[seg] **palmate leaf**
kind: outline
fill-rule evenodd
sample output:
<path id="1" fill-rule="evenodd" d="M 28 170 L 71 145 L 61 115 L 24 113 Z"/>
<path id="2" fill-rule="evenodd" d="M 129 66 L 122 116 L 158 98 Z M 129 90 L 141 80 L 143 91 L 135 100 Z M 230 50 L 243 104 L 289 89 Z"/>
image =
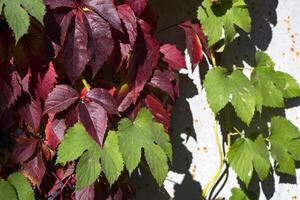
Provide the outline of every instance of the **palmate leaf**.
<path id="1" fill-rule="evenodd" d="M 7 180 L 8 180 L 8 182 L 14 186 L 17 192 L 18 198 L 20 200 L 33 200 L 35 199 L 34 194 L 34 192 L 29 181 L 20 173 L 14 173 L 10 175 Z"/>
<path id="2" fill-rule="evenodd" d="M 42 0 L 13 0 L 15 1 L 9 0 L 0 0 L 0 11 L 2 10 L 3 4 L 4 6 L 4 13 L 6 20 L 13 31 L 15 35 L 16 43 L 17 43 L 20 38 L 25 34 L 27 33 L 30 23 L 30 19 L 28 13 L 35 18 L 42 24 L 43 24 L 43 17 L 45 13 L 45 6 Z"/>
<path id="3" fill-rule="evenodd" d="M 222 33 L 223 28 L 225 32 L 225 43 L 231 42 L 234 38 L 236 32 L 235 25 L 247 32 L 250 32 L 251 26 L 251 18 L 250 18 L 246 3 L 242 0 L 223 0 L 220 4 L 216 4 L 209 0 L 204 0 L 198 10 L 198 18 L 202 25 L 204 32 L 208 38 L 208 42 L 209 46 L 213 45 L 221 39 Z"/>
<path id="4" fill-rule="evenodd" d="M 250 200 L 250 199 L 244 191 L 239 188 L 232 188 L 231 191 L 232 195 L 229 200 Z"/>
<path id="5" fill-rule="evenodd" d="M 143 108 L 138 114 L 135 121 L 133 122 L 126 118 L 121 120 L 119 124 L 118 131 L 120 151 L 121 151 L 124 161 L 126 167 L 130 174 L 137 166 L 141 158 L 142 148 L 144 149 L 147 162 L 153 175 L 157 182 L 161 185 L 166 177 L 168 169 L 168 163 L 167 154 L 170 158 L 172 153 L 170 148 L 169 139 L 164 131 L 163 127 L 158 127 L 157 123 L 153 121 L 151 113 L 146 109 Z M 157 134 L 165 134 L 167 137 L 155 135 Z"/>
<path id="6" fill-rule="evenodd" d="M 278 162 L 277 171 L 293 175 L 295 174 L 295 160 L 300 160 L 300 133 L 299 129 L 286 119 L 280 116 L 271 118 L 271 135 L 269 136 L 269 140 L 271 144 L 271 153 L 273 158 Z"/>
<path id="7" fill-rule="evenodd" d="M 269 153 L 264 139 L 261 134 L 253 141 L 248 138 L 240 138 L 231 146 L 227 155 L 228 160 L 230 165 L 235 171 L 239 177 L 247 186 L 251 180 L 253 173 L 254 168 L 260 180 L 264 180 L 268 175 L 271 166 L 269 159 Z"/>
<path id="8" fill-rule="evenodd" d="M 214 113 L 218 112 L 228 103 L 231 95 L 231 102 L 237 114 L 246 124 L 250 123 L 255 111 L 255 107 L 257 103 L 261 98 L 259 93 L 253 86 L 250 81 L 241 71 L 237 70 L 233 71 L 230 75 L 226 69 L 219 67 L 215 67 L 208 72 L 205 79 L 204 83 L 204 87 L 207 94 L 207 98 L 208 102 Z"/>

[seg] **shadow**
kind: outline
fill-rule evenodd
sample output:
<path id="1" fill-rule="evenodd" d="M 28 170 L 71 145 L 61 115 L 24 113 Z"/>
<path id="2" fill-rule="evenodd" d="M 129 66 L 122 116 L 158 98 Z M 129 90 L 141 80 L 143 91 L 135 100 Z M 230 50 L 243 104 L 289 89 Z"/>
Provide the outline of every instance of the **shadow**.
<path id="1" fill-rule="evenodd" d="M 263 181 L 261 183 L 262 190 L 267 200 L 271 199 L 273 197 L 275 190 L 275 182 L 273 172 L 272 174 L 268 174 L 270 175 Z"/>

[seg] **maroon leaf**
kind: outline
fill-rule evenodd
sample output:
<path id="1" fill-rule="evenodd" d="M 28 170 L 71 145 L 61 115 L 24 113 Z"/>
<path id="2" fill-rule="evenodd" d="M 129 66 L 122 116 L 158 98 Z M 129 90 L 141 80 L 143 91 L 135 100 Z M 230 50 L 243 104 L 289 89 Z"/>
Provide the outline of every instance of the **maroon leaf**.
<path id="1" fill-rule="evenodd" d="M 71 11 L 65 15 L 64 16 L 62 19 L 61 23 L 60 21 L 61 33 L 60 38 L 61 46 L 63 46 L 65 42 L 70 26 L 74 20 L 74 13 L 75 12 Z"/>
<path id="2" fill-rule="evenodd" d="M 75 18 L 75 26 L 73 30 L 69 33 L 66 41 L 64 42 L 66 43 L 63 50 L 64 58 L 64 64 L 66 72 L 71 82 L 74 84 L 75 82 L 79 77 L 85 68 L 85 67 L 89 60 L 89 53 L 87 47 L 88 41 L 88 37 L 87 30 L 83 22 L 82 16 L 82 12 L 78 12 Z"/>
<path id="3" fill-rule="evenodd" d="M 165 71 L 155 70 L 152 78 L 149 84 L 150 85 L 159 88 L 164 91 L 167 92 L 174 102 L 175 98 L 175 95 L 172 82 L 175 80 L 173 72 L 166 70 Z"/>
<path id="4" fill-rule="evenodd" d="M 66 127 L 71 127 L 76 123 L 79 121 L 79 110 L 77 105 L 75 109 L 70 109 L 65 118 L 65 121 Z"/>
<path id="5" fill-rule="evenodd" d="M 168 131 L 169 126 L 170 118 L 169 114 L 165 109 L 161 103 L 160 103 L 158 99 L 157 99 L 152 95 L 147 95 L 144 101 L 147 108 L 150 110 L 154 117 L 157 122 L 164 124 L 165 127 Z"/>
<path id="6" fill-rule="evenodd" d="M 110 28 L 109 24 L 98 15 L 96 13 L 92 12 L 85 12 L 85 16 L 88 22 L 89 36 L 89 41 L 88 45 L 92 51 L 92 57 L 90 63 L 94 75 L 95 75 L 103 64 L 108 58 L 113 50 L 114 42 L 113 42 Z"/>
<path id="7" fill-rule="evenodd" d="M 5 110 L 0 112 L 0 131 L 1 129 L 4 133 L 5 132 L 14 125 L 14 112 L 13 110 L 8 108 L 9 109 L 5 109 Z"/>
<path id="8" fill-rule="evenodd" d="M 30 68 L 29 68 L 26 74 L 22 79 L 20 83 L 22 87 L 23 91 L 28 92 L 26 93 L 30 94 L 29 87 L 30 80 L 32 76 Z"/>
<path id="9" fill-rule="evenodd" d="M 21 172 L 21 173 L 31 181 L 33 185 L 35 185 L 39 186 L 41 183 L 45 173 L 46 169 L 45 164 L 43 160 L 41 152 L 40 151 L 32 160 L 27 163 L 25 163 Z"/>
<path id="10" fill-rule="evenodd" d="M 14 163 L 21 163 L 26 161 L 35 153 L 38 140 L 34 139 L 20 138 L 16 138 L 17 142 L 12 152 L 12 156 L 11 156 L 13 164 Z"/>
<path id="11" fill-rule="evenodd" d="M 124 2 L 129 5 L 130 5 L 131 8 L 136 12 L 138 16 L 141 15 L 142 11 L 143 12 L 147 5 L 148 1 L 149 0 L 125 0 Z"/>
<path id="12" fill-rule="evenodd" d="M 116 29 L 122 32 L 123 32 L 120 19 L 118 13 L 114 4 L 112 0 L 83 0 L 84 4 L 93 10 L 99 15 L 105 19 Z"/>
<path id="13" fill-rule="evenodd" d="M 57 146 L 63 138 L 66 127 L 65 120 L 63 119 L 56 119 L 55 120 L 54 115 L 50 115 L 45 130 L 45 137 L 47 145 L 53 150 L 55 150 Z"/>
<path id="14" fill-rule="evenodd" d="M 48 66 L 47 68 L 46 66 L 46 73 L 42 75 L 41 72 L 38 76 L 38 79 L 36 91 L 36 96 L 40 97 L 41 98 L 42 98 L 45 102 L 49 93 L 50 93 L 54 86 L 56 82 L 56 79 L 57 75 L 54 67 L 52 62 L 50 62 Z"/>
<path id="15" fill-rule="evenodd" d="M 165 55 L 164 56 L 162 59 L 167 63 L 169 67 L 175 70 L 179 70 L 185 68 L 186 68 L 185 58 L 183 56 L 181 52 L 181 51 L 178 50 L 175 45 L 167 44 L 166 44 L 160 47 L 160 52 Z"/>
<path id="16" fill-rule="evenodd" d="M 66 109 L 74 103 L 79 99 L 79 95 L 78 92 L 69 86 L 67 85 L 57 85 L 49 95 L 45 103 L 45 107 L 44 114 L 51 113 L 57 113 Z"/>
<path id="17" fill-rule="evenodd" d="M 94 102 L 102 106 L 107 112 L 111 114 L 115 114 L 119 111 L 117 109 L 117 105 L 116 101 L 113 96 L 111 96 L 107 90 L 100 88 L 96 88 L 89 91 L 86 96 Z"/>
<path id="18" fill-rule="evenodd" d="M 54 9 L 58 7 L 67 7 L 74 8 L 76 7 L 76 3 L 75 5 L 74 0 L 44 0 L 45 4 L 49 6 L 52 9 Z"/>
<path id="19" fill-rule="evenodd" d="M 80 190 L 75 192 L 75 199 L 78 200 L 94 200 L 95 196 L 95 188 L 94 184 L 92 184 Z"/>
<path id="20" fill-rule="evenodd" d="M 79 117 L 81 122 L 85 127 L 90 134 L 94 139 L 97 142 L 101 145 L 103 144 L 103 141 L 107 126 L 107 120 L 108 120 L 106 112 L 104 108 L 98 104 L 93 102 L 87 103 L 86 102 L 79 105 Z"/>
<path id="21" fill-rule="evenodd" d="M 204 42 L 206 41 L 205 37 L 199 24 L 194 24 L 190 21 L 187 21 L 179 25 L 179 27 L 183 28 L 185 32 L 186 36 L 186 46 L 191 59 L 192 69 L 194 69 L 199 63 L 203 56 L 202 45 L 201 41 Z"/>
<path id="22" fill-rule="evenodd" d="M 41 109 L 41 103 L 39 99 L 34 100 L 34 99 L 31 98 L 31 102 L 24 107 L 21 107 L 19 111 L 21 118 L 25 123 L 29 125 L 37 132 L 39 128 L 41 117 L 42 112 Z"/>
<path id="23" fill-rule="evenodd" d="M 126 27 L 129 38 L 130 44 L 132 48 L 134 44 L 135 43 L 137 35 L 137 21 L 135 15 L 133 11 L 128 5 L 124 4 L 117 7 L 119 15 L 125 26 Z"/>

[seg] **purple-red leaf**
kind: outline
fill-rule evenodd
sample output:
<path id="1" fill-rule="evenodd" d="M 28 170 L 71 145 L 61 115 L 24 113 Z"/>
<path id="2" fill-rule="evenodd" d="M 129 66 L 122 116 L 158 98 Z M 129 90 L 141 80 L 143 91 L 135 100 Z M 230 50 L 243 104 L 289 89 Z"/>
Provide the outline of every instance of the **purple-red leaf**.
<path id="1" fill-rule="evenodd" d="M 112 0 L 83 0 L 84 4 L 93 10 L 99 15 L 109 22 L 114 28 L 122 32 L 123 32 L 123 30 L 121 25 L 121 21 L 119 17 L 118 13 L 114 4 Z"/>
<path id="2" fill-rule="evenodd" d="M 175 95 L 172 82 L 175 80 L 173 72 L 166 70 L 165 71 L 155 70 L 152 78 L 149 84 L 150 85 L 159 88 L 165 92 L 169 94 L 169 95 L 172 99 L 174 102 L 175 96 Z"/>
<path id="3" fill-rule="evenodd" d="M 161 59 L 167 63 L 169 67 L 175 70 L 179 70 L 185 68 L 186 68 L 186 64 L 185 59 L 182 54 L 176 47 L 176 45 L 166 44 L 160 47 L 160 52 L 165 56 Z"/>
<path id="4" fill-rule="evenodd" d="M 17 142 L 12 152 L 12 156 L 11 156 L 13 164 L 14 163 L 21 163 L 26 161 L 35 153 L 38 140 L 34 139 L 20 138 L 16 138 Z"/>
<path id="5" fill-rule="evenodd" d="M 69 29 L 71 24 L 74 19 L 74 13 L 75 12 L 71 11 L 70 12 L 63 16 L 63 17 L 60 23 L 61 30 L 60 41 L 61 46 L 63 46 L 65 42 Z"/>
<path id="6" fill-rule="evenodd" d="M 116 101 L 113 96 L 111 96 L 107 90 L 100 88 L 94 88 L 88 92 L 86 96 L 94 102 L 102 106 L 107 112 L 111 114 L 115 114 L 119 111 L 117 109 L 117 105 Z"/>
<path id="7" fill-rule="evenodd" d="M 129 37 L 129 41 L 132 48 L 136 40 L 137 34 L 137 20 L 133 11 L 128 5 L 124 4 L 117 7 L 119 15 L 125 26 L 127 30 L 127 33 Z"/>
<path id="8" fill-rule="evenodd" d="M 79 105 L 79 117 L 81 122 L 89 133 L 94 139 L 95 141 L 101 145 L 103 144 L 103 141 L 107 126 L 107 119 L 108 121 L 106 110 L 99 104 L 92 102 L 87 103 L 85 102 Z"/>
<path id="9" fill-rule="evenodd" d="M 85 16 L 87 20 L 88 24 L 89 36 L 89 40 L 88 47 L 91 49 L 92 53 L 90 63 L 94 75 L 95 75 L 103 64 L 108 58 L 110 56 L 113 49 L 114 43 L 113 41 L 109 24 L 98 15 L 94 12 L 85 12 Z"/>
<path id="10" fill-rule="evenodd" d="M 27 163 L 24 164 L 23 168 L 24 169 L 20 172 L 31 181 L 34 186 L 37 185 L 38 187 L 41 183 L 45 173 L 46 169 L 45 164 L 43 160 L 41 152 L 40 151 L 32 160 Z"/>
<path id="11" fill-rule="evenodd" d="M 68 34 L 63 51 L 64 57 L 64 66 L 67 74 L 71 82 L 74 84 L 84 70 L 90 58 L 90 57 L 87 46 L 88 42 L 88 33 L 83 21 L 81 12 L 78 12 L 75 18 L 75 26 L 73 30 Z"/>
<path id="12" fill-rule="evenodd" d="M 78 92 L 69 86 L 67 85 L 57 85 L 49 95 L 45 103 L 45 107 L 44 114 L 51 113 L 57 113 L 66 109 L 74 103 L 79 99 L 79 95 Z"/>
<path id="13" fill-rule="evenodd" d="M 24 107 L 21 107 L 19 111 L 21 118 L 25 123 L 29 125 L 37 132 L 39 128 L 41 117 L 42 111 L 41 107 L 41 103 L 39 99 L 34 100 L 34 99 L 31 98 L 31 102 Z"/>
<path id="14" fill-rule="evenodd" d="M 50 93 L 54 86 L 56 82 L 56 79 L 57 75 L 54 67 L 52 62 L 50 62 L 47 68 L 46 66 L 45 69 L 47 70 L 46 73 L 42 74 L 41 73 L 38 75 L 38 79 L 36 91 L 36 96 L 42 98 L 45 102 L 49 93 Z M 43 68 L 42 70 L 44 70 Z"/>
<path id="15" fill-rule="evenodd" d="M 94 200 L 95 196 L 95 188 L 94 184 L 92 184 L 82 189 L 75 192 L 75 199 L 78 200 Z"/>
<path id="16" fill-rule="evenodd" d="M 136 12 L 138 16 L 141 15 L 142 11 L 143 12 L 147 5 L 148 1 L 149 0 L 125 0 L 124 2 L 129 5 L 130 5 L 131 8 Z"/>
<path id="17" fill-rule="evenodd" d="M 66 7 L 75 8 L 76 6 L 75 1 L 73 0 L 44 0 L 45 4 L 49 6 L 52 9 L 54 9 L 58 7 Z"/>
<path id="18" fill-rule="evenodd" d="M 164 107 L 159 100 L 152 95 L 148 94 L 150 95 L 147 95 L 144 101 L 146 106 L 150 111 L 153 115 L 156 121 L 163 124 L 165 127 L 167 131 L 169 127 L 170 117 L 168 112 Z"/>
<path id="19" fill-rule="evenodd" d="M 63 119 L 55 119 L 53 115 L 50 115 L 45 130 L 45 137 L 47 145 L 53 150 L 55 150 L 57 146 L 63 138 L 66 127 L 65 120 Z"/>

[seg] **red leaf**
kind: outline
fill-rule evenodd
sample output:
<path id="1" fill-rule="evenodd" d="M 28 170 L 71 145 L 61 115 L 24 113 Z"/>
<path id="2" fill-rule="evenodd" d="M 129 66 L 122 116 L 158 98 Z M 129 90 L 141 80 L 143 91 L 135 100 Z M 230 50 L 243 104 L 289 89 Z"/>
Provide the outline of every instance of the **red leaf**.
<path id="1" fill-rule="evenodd" d="M 124 4 L 117 7 L 119 15 L 125 26 L 126 27 L 129 38 L 130 44 L 132 48 L 134 44 L 135 43 L 137 35 L 137 21 L 135 15 L 133 11 L 128 5 Z"/>
<path id="2" fill-rule="evenodd" d="M 39 186 L 41 183 L 45 173 L 46 169 L 45 164 L 43 160 L 42 155 L 41 153 L 38 153 L 35 158 L 34 158 L 30 161 L 29 162 L 24 164 L 23 169 L 21 172 L 24 176 L 28 178 L 33 184 Z"/>
<path id="3" fill-rule="evenodd" d="M 128 4 L 137 14 L 138 16 L 141 15 L 142 11 L 143 12 L 147 5 L 148 1 L 149 0 L 125 0 L 124 3 Z"/>
<path id="4" fill-rule="evenodd" d="M 74 8 L 76 7 L 76 3 L 75 5 L 74 0 L 44 0 L 45 4 L 49 6 L 52 9 L 54 9 L 58 7 L 67 7 Z"/>
<path id="5" fill-rule="evenodd" d="M 92 50 L 92 57 L 90 62 L 91 68 L 92 66 L 93 75 L 95 75 L 103 64 L 108 58 L 111 54 L 114 44 L 114 40 L 113 42 L 109 24 L 102 18 L 94 12 L 87 12 L 86 11 L 85 16 L 88 22 L 89 37 L 89 41 L 88 46 L 90 47 L 88 48 Z"/>
<path id="6" fill-rule="evenodd" d="M 185 58 L 183 56 L 181 52 L 176 47 L 176 45 L 166 44 L 160 47 L 160 52 L 165 55 L 164 56 L 162 59 L 167 63 L 169 67 L 175 70 L 179 70 L 185 68 L 186 68 Z"/>
<path id="7" fill-rule="evenodd" d="M 186 46 L 191 59 L 193 69 L 198 65 L 203 56 L 202 45 L 203 42 L 205 48 L 207 48 L 206 39 L 199 24 L 194 23 L 194 25 L 190 20 L 178 25 L 183 29 L 184 29 L 186 36 Z"/>
<path id="8" fill-rule="evenodd" d="M 121 21 L 120 19 L 117 11 L 115 5 L 114 5 L 112 0 L 83 0 L 84 4 L 93 10 L 99 15 L 109 22 L 114 28 L 122 32 L 123 32 L 122 26 L 121 25 Z"/>
<path id="9" fill-rule="evenodd" d="M 53 115 L 50 115 L 45 129 L 45 137 L 47 145 L 53 150 L 55 150 L 57 146 L 63 138 L 66 127 L 65 120 L 63 119 L 55 119 Z"/>
<path id="10" fill-rule="evenodd" d="M 46 66 L 46 73 L 42 75 L 41 72 L 38 76 L 38 79 L 36 91 L 36 95 L 46 101 L 48 94 L 50 93 L 54 86 L 56 82 L 56 79 L 57 75 L 54 67 L 52 62 L 50 62 L 48 66 L 47 68 Z M 43 68 L 42 70 L 44 70 Z"/>
<path id="11" fill-rule="evenodd" d="M 42 111 L 41 107 L 41 103 L 39 99 L 34 100 L 34 99 L 31 98 L 31 102 L 24 107 L 21 107 L 19 110 L 20 115 L 22 119 L 23 120 L 24 120 L 26 124 L 30 125 L 37 133 L 39 128 L 41 117 Z"/>
<path id="12" fill-rule="evenodd" d="M 92 184 L 80 190 L 75 192 L 75 199 L 78 200 L 94 200 L 95 196 L 95 188 L 94 184 Z"/>
<path id="13" fill-rule="evenodd" d="M 165 71 L 155 70 L 152 78 L 149 84 L 150 85 L 159 88 L 169 94 L 173 101 L 175 100 L 175 95 L 173 87 L 172 81 L 176 80 L 175 79 L 173 72 L 166 70 Z"/>
<path id="14" fill-rule="evenodd" d="M 74 13 L 75 12 L 71 11 L 65 15 L 64 16 L 62 19 L 61 23 L 60 21 L 61 32 L 60 39 L 61 45 L 62 47 L 65 43 L 66 38 L 71 24 L 72 24 L 72 21 L 74 21 Z"/>
<path id="15" fill-rule="evenodd" d="M 168 131 L 169 126 L 170 118 L 169 114 L 170 115 L 165 109 L 161 103 L 160 103 L 158 99 L 151 95 L 147 95 L 144 101 L 147 108 L 150 110 L 154 117 L 157 122 L 164 124 L 165 127 Z"/>
<path id="16" fill-rule="evenodd" d="M 55 114 L 66 109 L 74 103 L 79 99 L 79 95 L 78 92 L 69 86 L 67 85 L 57 85 L 49 95 L 45 103 L 45 107 L 44 114 L 51 113 Z"/>
<path id="17" fill-rule="evenodd" d="M 21 163 L 26 161 L 35 153 L 38 140 L 34 139 L 20 138 L 16 138 L 17 142 L 13 149 L 11 158 L 13 163 Z"/>
<path id="18" fill-rule="evenodd" d="M 102 106 L 107 112 L 111 114 L 115 114 L 118 112 L 117 109 L 117 105 L 116 101 L 113 96 L 111 96 L 107 90 L 100 88 L 96 88 L 89 91 L 86 96 L 94 102 Z"/>
<path id="19" fill-rule="evenodd" d="M 66 72 L 66 73 L 73 85 L 74 84 L 84 70 L 90 58 L 89 57 L 89 53 L 87 47 L 88 41 L 88 37 L 87 30 L 80 15 L 81 14 L 80 12 L 76 15 L 75 20 L 75 28 L 69 33 L 66 41 L 64 42 L 66 43 L 63 50 L 64 58 L 64 64 Z"/>
<path id="20" fill-rule="evenodd" d="M 94 139 L 95 141 L 101 145 L 103 144 L 103 141 L 107 126 L 107 122 L 108 118 L 107 119 L 107 114 L 104 108 L 98 104 L 93 102 L 89 102 L 91 103 L 83 103 L 79 105 L 79 117 L 81 122 L 85 127 L 86 129 Z"/>

